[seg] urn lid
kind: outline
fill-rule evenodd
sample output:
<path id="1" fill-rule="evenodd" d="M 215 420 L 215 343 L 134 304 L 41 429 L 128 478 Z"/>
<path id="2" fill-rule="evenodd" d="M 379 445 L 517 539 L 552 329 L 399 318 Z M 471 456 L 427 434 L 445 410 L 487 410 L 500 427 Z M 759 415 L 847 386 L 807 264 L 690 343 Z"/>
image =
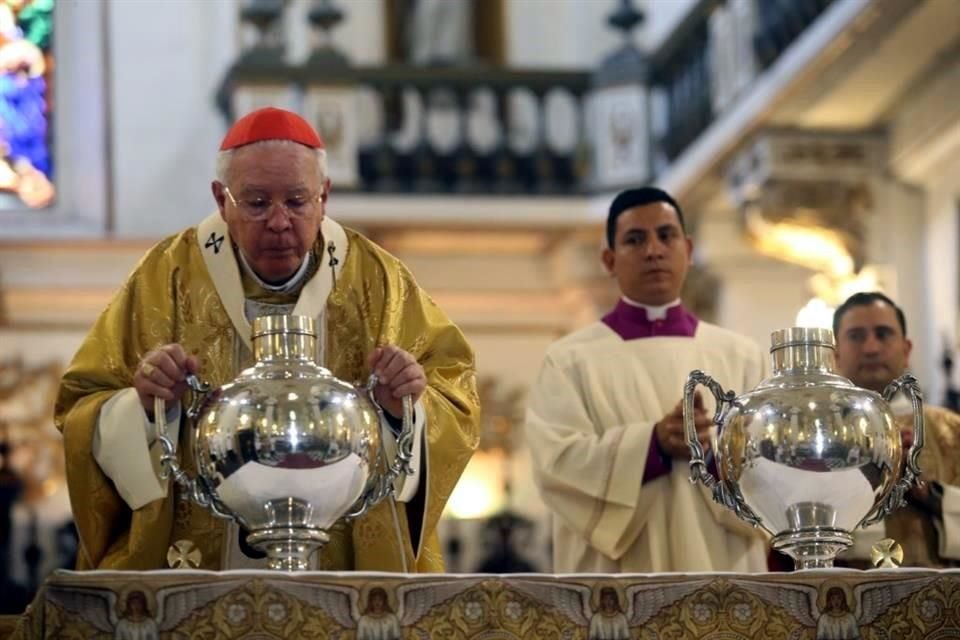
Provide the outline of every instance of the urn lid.
<path id="1" fill-rule="evenodd" d="M 298 334 L 316 337 L 315 319 L 311 316 L 289 315 L 269 315 L 256 318 L 253 323 L 252 338 L 274 334 Z"/>
<path id="2" fill-rule="evenodd" d="M 792 327 L 772 332 L 770 352 L 790 346 L 817 346 L 835 349 L 835 343 L 833 331 L 825 328 L 807 327 Z"/>

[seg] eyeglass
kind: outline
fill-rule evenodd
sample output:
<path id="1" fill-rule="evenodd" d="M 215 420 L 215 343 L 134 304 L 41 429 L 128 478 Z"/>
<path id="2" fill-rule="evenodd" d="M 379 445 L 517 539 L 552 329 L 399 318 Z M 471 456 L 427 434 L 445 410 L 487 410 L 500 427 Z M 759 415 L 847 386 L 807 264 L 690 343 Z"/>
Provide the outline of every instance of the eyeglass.
<path id="1" fill-rule="evenodd" d="M 280 202 L 258 195 L 253 196 L 238 201 L 228 187 L 224 186 L 224 191 L 231 202 L 237 208 L 249 219 L 259 221 L 266 220 L 277 203 L 287 214 L 294 218 L 303 218 L 311 213 L 313 205 L 320 201 L 321 193 L 293 195 Z"/>

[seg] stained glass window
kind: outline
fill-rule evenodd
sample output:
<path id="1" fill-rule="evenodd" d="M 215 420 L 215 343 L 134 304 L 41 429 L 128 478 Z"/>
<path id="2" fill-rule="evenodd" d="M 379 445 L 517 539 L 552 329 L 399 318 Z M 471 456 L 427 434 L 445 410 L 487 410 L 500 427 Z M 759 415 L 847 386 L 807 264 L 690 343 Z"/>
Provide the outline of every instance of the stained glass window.
<path id="1" fill-rule="evenodd" d="M 53 15 L 55 0 L 0 0 L 0 210 L 39 209 L 52 206 L 56 195 L 51 123 L 53 104 L 52 96 L 54 65 L 52 46 Z"/>

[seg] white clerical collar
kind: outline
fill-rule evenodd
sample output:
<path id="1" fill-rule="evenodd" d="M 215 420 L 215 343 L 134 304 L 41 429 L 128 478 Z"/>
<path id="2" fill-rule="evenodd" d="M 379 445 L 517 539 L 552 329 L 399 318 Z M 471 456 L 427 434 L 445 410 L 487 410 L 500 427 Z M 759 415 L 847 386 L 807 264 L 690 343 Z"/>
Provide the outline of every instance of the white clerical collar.
<path id="1" fill-rule="evenodd" d="M 288 280 L 283 283 L 276 285 L 269 284 L 262 279 L 258 275 L 249 264 L 242 250 L 238 247 L 238 254 L 242 265 L 244 269 L 256 282 L 259 286 L 268 291 L 276 293 L 287 293 L 295 289 L 304 278 L 309 269 L 312 258 L 312 253 L 308 251 L 299 268 Z"/>
<path id="2" fill-rule="evenodd" d="M 665 305 L 659 306 L 652 306 L 643 304 L 632 300 L 625 296 L 620 297 L 624 303 L 632 307 L 645 309 L 648 321 L 665 319 L 669 309 L 682 303 L 679 298 Z"/>

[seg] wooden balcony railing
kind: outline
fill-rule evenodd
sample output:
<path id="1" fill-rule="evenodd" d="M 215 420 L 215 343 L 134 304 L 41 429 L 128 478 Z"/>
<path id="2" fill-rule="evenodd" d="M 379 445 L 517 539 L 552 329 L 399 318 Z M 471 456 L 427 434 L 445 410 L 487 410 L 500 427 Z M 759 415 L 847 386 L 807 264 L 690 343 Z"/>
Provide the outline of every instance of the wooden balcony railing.
<path id="1" fill-rule="evenodd" d="M 355 179 L 348 189 L 370 192 L 451 193 L 523 193 L 558 194 L 582 191 L 586 167 L 585 102 L 590 80 L 589 72 L 505 69 L 482 67 L 419 67 L 399 64 L 376 67 L 355 67 L 315 61 L 298 67 L 262 59 L 233 67 L 227 87 L 298 87 L 308 99 L 313 90 L 343 92 L 353 110 L 341 115 L 354 119 L 352 140 L 356 161 L 353 172 Z M 322 132 L 329 143 L 341 144 L 338 118 L 328 119 Z"/>
<path id="2" fill-rule="evenodd" d="M 335 180 L 341 190 L 393 193 L 569 194 L 590 191 L 598 143 L 590 137 L 608 124 L 589 121 L 587 106 L 603 78 L 637 76 L 634 84 L 650 88 L 650 116 L 631 116 L 630 134 L 642 130 L 644 152 L 629 157 L 649 159 L 649 166 L 638 167 L 631 179 L 637 181 L 663 173 L 729 107 L 737 102 L 755 81 L 835 0 L 700 0 L 664 43 L 640 65 L 631 55 L 611 56 L 603 65 L 633 60 L 616 74 L 604 66 L 592 71 L 524 70 L 477 64 L 437 66 L 396 64 L 374 67 L 353 66 L 324 39 L 305 63 L 293 66 L 283 62 L 282 45 L 270 27 L 283 11 L 283 0 L 250 0 L 242 18 L 261 30 L 261 43 L 245 53 L 232 68 L 220 92 L 219 103 L 229 121 L 240 90 L 261 87 L 298 94 L 293 106 L 308 111 L 333 149 Z M 326 33 L 343 15 L 330 0 L 317 0 L 309 19 Z M 610 18 L 611 25 L 628 33 L 641 19 L 629 0 L 624 0 Z M 246 108 L 258 106 L 256 99 L 244 103 Z"/>
<path id="3" fill-rule="evenodd" d="M 654 157 L 660 160 L 654 165 L 662 169 L 682 154 L 710 125 L 721 113 L 743 95 L 759 74 L 768 69 L 805 30 L 812 25 L 835 0 L 702 0 L 652 57 L 652 85 L 662 104 L 660 122 L 655 123 L 652 139 Z"/>

